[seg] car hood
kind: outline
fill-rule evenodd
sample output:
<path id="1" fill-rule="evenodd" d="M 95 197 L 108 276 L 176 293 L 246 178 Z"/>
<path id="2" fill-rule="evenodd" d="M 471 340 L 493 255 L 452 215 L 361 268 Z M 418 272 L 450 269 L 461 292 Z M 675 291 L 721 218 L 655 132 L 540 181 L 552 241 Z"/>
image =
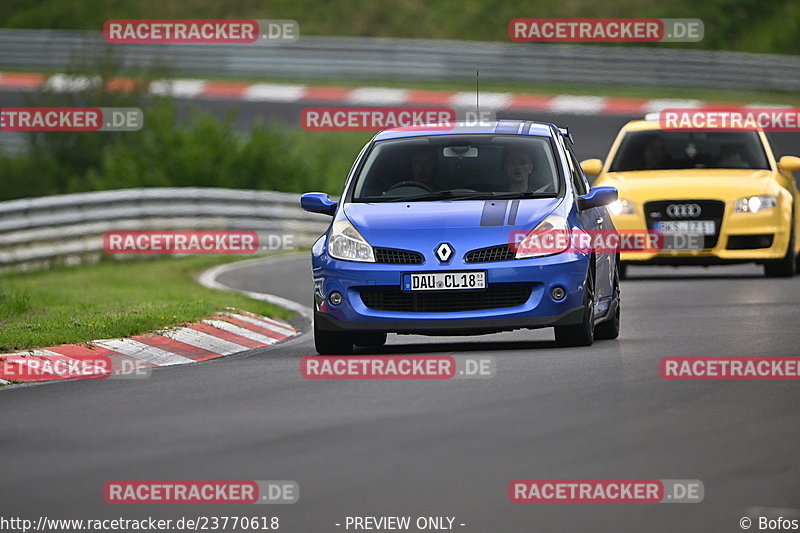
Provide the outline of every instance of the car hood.
<path id="1" fill-rule="evenodd" d="M 683 169 L 677 170 L 642 171 L 630 172 L 611 172 L 598 179 L 595 185 L 605 185 L 617 187 L 620 197 L 636 201 L 680 199 L 716 199 L 728 201 L 744 196 L 768 192 L 774 172 L 770 170 L 724 169 Z"/>
<path id="2" fill-rule="evenodd" d="M 541 199 L 501 200 L 470 200 L 423 202 L 349 203 L 342 208 L 348 219 L 373 246 L 381 246 L 407 248 L 421 239 L 436 243 L 446 240 L 452 243 L 464 240 L 474 247 L 498 245 L 507 242 L 512 231 L 531 229 L 553 211 L 563 199 L 557 198 Z"/>

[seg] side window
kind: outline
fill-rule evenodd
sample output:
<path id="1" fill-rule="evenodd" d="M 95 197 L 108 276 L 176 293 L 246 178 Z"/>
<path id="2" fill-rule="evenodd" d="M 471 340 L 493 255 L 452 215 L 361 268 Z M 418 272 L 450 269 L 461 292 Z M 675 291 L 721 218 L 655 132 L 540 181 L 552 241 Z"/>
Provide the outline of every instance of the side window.
<path id="1" fill-rule="evenodd" d="M 574 188 L 578 195 L 583 195 L 589 193 L 589 185 L 575 157 L 571 147 L 565 142 L 568 163 L 571 171 Z"/>

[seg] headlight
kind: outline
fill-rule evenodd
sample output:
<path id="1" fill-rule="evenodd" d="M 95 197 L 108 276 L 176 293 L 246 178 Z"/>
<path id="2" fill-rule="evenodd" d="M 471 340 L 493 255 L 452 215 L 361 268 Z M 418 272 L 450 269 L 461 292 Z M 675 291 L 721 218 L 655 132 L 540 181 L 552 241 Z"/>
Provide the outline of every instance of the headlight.
<path id="1" fill-rule="evenodd" d="M 328 252 L 330 256 L 336 259 L 351 261 L 368 262 L 375 262 L 373 250 L 369 244 L 350 222 L 346 219 L 342 219 L 334 222 L 328 243 Z"/>
<path id="2" fill-rule="evenodd" d="M 553 215 L 549 215 L 523 238 L 517 245 L 515 258 L 517 259 L 546 256 L 564 252 L 569 249 L 571 244 L 567 220 L 561 216 Z"/>
<path id="3" fill-rule="evenodd" d="M 619 199 L 609 205 L 609 209 L 612 215 L 629 215 L 634 214 L 634 205 L 631 201 L 624 199 Z"/>
<path id="4" fill-rule="evenodd" d="M 777 206 L 777 197 L 770 195 L 757 195 L 738 199 L 735 204 L 734 212 L 741 213 L 754 213 L 773 208 Z"/>

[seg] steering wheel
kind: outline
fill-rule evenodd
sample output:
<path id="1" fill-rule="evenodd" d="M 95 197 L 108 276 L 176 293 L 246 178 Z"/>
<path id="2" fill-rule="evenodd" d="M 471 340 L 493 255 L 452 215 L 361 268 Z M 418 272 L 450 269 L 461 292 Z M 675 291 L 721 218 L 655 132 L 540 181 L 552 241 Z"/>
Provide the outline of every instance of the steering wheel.
<path id="1" fill-rule="evenodd" d="M 414 187 L 421 188 L 429 192 L 433 192 L 432 188 L 426 184 L 422 182 L 413 180 L 406 180 L 396 183 L 387 189 L 387 192 L 397 188 L 409 186 Z"/>

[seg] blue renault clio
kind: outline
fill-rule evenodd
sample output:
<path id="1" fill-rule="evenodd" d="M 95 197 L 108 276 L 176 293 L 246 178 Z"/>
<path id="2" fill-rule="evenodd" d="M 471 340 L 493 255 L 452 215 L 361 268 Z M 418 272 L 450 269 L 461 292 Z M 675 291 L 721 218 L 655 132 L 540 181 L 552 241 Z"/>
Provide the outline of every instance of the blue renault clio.
<path id="1" fill-rule="evenodd" d="M 315 348 L 321 355 L 351 354 L 354 346 L 373 347 L 384 345 L 387 333 L 437 335 L 473 335 L 519 329 L 554 327 L 558 346 L 589 346 L 596 339 L 616 339 L 620 320 L 618 253 L 569 248 L 540 250 L 516 245 L 528 232 L 614 230 L 607 206 L 618 199 L 614 187 L 590 187 L 574 155 L 570 133 L 549 123 L 503 120 L 496 122 L 438 128 L 397 129 L 380 132 L 361 151 L 348 176 L 341 199 L 337 203 L 321 192 L 303 194 L 300 205 L 307 211 L 332 215 L 332 224 L 312 248 Z"/>

